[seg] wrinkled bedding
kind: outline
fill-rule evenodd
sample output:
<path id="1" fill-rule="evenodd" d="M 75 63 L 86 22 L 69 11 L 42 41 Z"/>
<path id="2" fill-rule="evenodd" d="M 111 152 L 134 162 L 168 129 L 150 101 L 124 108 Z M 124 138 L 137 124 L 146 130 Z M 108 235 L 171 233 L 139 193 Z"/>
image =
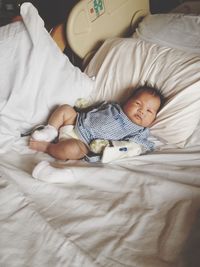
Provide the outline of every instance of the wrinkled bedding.
<path id="1" fill-rule="evenodd" d="M 64 166 L 63 176 L 67 179 L 63 184 L 43 182 L 32 177 L 32 171 L 36 164 L 42 160 L 54 162 L 53 158 L 43 153 L 30 151 L 27 147 L 28 137 L 21 138 L 20 133 L 45 120 L 51 108 L 68 98 L 68 104 L 73 104 L 78 97 L 95 97 L 96 84 L 88 76 L 72 66 L 64 55 L 59 52 L 57 47 L 45 31 L 45 40 L 51 43 L 53 51 L 57 53 L 62 61 L 61 83 L 55 72 L 56 81 L 52 84 L 54 71 L 49 72 L 49 80 L 42 76 L 38 76 L 37 68 L 29 65 L 26 75 L 27 79 L 32 72 L 33 79 L 29 80 L 30 86 L 24 86 L 24 77 L 11 85 L 3 87 L 8 89 L 1 101 L 1 125 L 0 129 L 1 139 L 0 170 L 0 227 L 1 231 L 0 246 L 0 266 L 33 267 L 93 267 L 97 266 L 112 267 L 199 267 L 200 225 L 200 145 L 196 142 L 198 130 L 194 132 L 187 141 L 188 146 L 183 148 L 171 147 L 165 147 L 152 153 L 107 164 L 98 163 L 92 164 L 81 161 L 58 162 Z M 38 15 L 30 4 L 24 4 L 22 11 L 22 15 L 25 22 L 23 29 L 26 39 L 35 35 L 35 31 L 30 30 L 36 23 L 40 29 L 44 29 L 42 24 L 37 24 Z M 41 67 L 44 75 L 50 66 L 56 66 L 60 61 L 47 65 L 46 58 L 43 62 L 44 48 L 39 56 L 35 54 L 34 40 L 26 55 L 35 55 L 36 62 L 45 63 L 45 67 Z M 71 91 L 75 76 L 77 81 Z M 41 30 L 40 41 L 43 35 Z M 68 80 L 62 80 L 66 76 Z M 21 77 L 16 74 L 15 78 Z M 97 76 L 96 81 L 100 82 Z"/>
<path id="2" fill-rule="evenodd" d="M 0 265 L 5 266 L 115 266 L 154 266 L 159 267 L 170 266 L 198 266 L 199 258 L 199 234 L 200 181 L 199 176 L 200 156 L 199 152 L 194 150 L 189 161 L 188 158 L 188 151 L 172 151 L 174 152 L 142 156 L 113 164 L 89 164 L 85 162 L 69 162 L 65 163 L 67 171 L 65 184 L 58 184 L 46 183 L 32 178 L 31 172 L 36 163 L 45 158 L 51 161 L 52 159 L 40 154 L 20 155 L 16 152 L 1 156 L 0 165 L 1 176 L 0 197 L 0 224 L 1 228 L 0 255 Z"/>

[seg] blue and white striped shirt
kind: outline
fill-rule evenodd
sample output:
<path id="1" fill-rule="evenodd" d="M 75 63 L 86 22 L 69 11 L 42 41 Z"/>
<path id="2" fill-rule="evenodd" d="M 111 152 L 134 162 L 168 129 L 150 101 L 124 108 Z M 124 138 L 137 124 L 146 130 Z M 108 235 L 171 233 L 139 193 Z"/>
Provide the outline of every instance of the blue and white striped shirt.
<path id="1" fill-rule="evenodd" d="M 87 112 L 82 111 L 78 113 L 75 128 L 76 132 L 83 142 L 89 145 L 92 141 L 96 139 L 113 140 L 117 140 L 119 141 L 124 140 L 129 141 L 133 141 L 144 146 L 148 150 L 154 150 L 154 143 L 148 140 L 149 134 L 149 129 L 141 126 L 137 125 L 130 120 L 123 111 L 119 104 L 112 102 L 104 102 L 98 106 Z"/>

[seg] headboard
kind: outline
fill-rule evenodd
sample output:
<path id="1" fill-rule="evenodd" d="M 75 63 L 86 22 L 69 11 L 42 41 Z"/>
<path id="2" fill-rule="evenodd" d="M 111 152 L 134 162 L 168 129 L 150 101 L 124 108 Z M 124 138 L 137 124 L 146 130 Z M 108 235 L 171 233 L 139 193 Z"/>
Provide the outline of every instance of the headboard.
<path id="1" fill-rule="evenodd" d="M 119 36 L 124 36 L 126 32 L 130 29 L 130 26 L 135 24 L 137 21 L 150 12 L 149 4 L 149 0 L 80 0 L 74 7 L 70 13 L 67 21 L 66 30 L 66 35 L 67 41 L 71 48 L 80 58 L 85 58 L 93 50 L 99 47 L 102 42 L 106 39 L 110 37 Z"/>

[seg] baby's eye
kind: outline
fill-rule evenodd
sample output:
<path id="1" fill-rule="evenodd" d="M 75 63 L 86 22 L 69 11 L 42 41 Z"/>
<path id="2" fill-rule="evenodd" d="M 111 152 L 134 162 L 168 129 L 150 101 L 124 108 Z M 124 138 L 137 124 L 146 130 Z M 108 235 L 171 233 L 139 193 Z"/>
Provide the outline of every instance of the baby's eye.
<path id="1" fill-rule="evenodd" d="M 150 113 L 152 114 L 154 113 L 150 110 L 146 110 Z"/>

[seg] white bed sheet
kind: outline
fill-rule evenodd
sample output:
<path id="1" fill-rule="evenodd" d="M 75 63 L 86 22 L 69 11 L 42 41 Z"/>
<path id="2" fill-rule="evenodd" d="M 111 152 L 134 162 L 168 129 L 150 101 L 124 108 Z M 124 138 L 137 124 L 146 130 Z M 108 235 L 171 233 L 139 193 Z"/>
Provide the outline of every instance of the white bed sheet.
<path id="1" fill-rule="evenodd" d="M 71 173 L 66 176 L 66 184 L 49 184 L 32 178 L 31 173 L 36 163 L 43 159 L 52 161 L 53 159 L 41 153 L 21 155 L 14 151 L 0 157 L 1 184 L 0 203 L 1 221 L 0 266 L 50 266 L 104 266 L 159 267 L 198 266 L 199 258 L 199 237 L 200 177 L 199 173 L 200 159 L 199 150 L 190 151 L 190 157 L 188 157 L 188 151 L 178 150 L 142 156 L 112 164 L 90 164 L 78 161 L 70 161 L 66 163 L 66 167 Z"/>
<path id="2" fill-rule="evenodd" d="M 123 160 L 110 164 L 91 164 L 81 161 L 69 161 L 64 164 L 68 173 L 65 184 L 53 184 L 35 180 L 31 175 L 32 171 L 36 164 L 42 160 L 54 161 L 51 157 L 42 153 L 33 152 L 27 149 L 27 138 L 12 138 L 11 131 L 7 131 L 7 139 L 1 134 L 1 141 L 3 145 L 8 141 L 9 146 L 2 147 L 0 158 L 0 227 L 1 231 L 0 244 L 0 266 L 31 267 L 93 267 L 97 266 L 112 267 L 197 267 L 200 261 L 199 251 L 200 241 L 200 218 L 199 214 L 200 202 L 200 146 L 196 144 L 182 149 L 167 149 L 149 154 Z M 14 105 L 16 113 L 2 113 L 2 118 L 13 128 L 5 114 L 11 115 L 11 120 L 15 123 L 15 114 L 20 121 L 16 120 L 18 132 L 27 128 L 22 124 L 23 118 L 18 115 L 18 106 Z M 31 120 L 26 122 L 29 126 L 44 119 L 49 110 L 45 109 L 35 117 L 30 117 L 29 109 L 22 109 L 27 111 L 25 117 Z M 70 100 L 72 104 L 76 97 L 80 97 L 80 91 L 77 89 Z M 21 94 L 15 97 L 12 90 L 8 92 L 13 99 L 15 105 Z M 55 100 L 50 93 L 51 107 L 59 101 L 59 95 Z M 84 75 L 78 71 L 80 77 L 87 80 L 89 84 L 87 88 L 91 89 L 90 80 Z M 68 64 L 70 75 L 77 71 Z M 20 86 L 15 90 L 18 94 Z M 42 102 L 34 102 L 38 105 Z M 35 91 L 39 90 L 40 86 Z"/>

